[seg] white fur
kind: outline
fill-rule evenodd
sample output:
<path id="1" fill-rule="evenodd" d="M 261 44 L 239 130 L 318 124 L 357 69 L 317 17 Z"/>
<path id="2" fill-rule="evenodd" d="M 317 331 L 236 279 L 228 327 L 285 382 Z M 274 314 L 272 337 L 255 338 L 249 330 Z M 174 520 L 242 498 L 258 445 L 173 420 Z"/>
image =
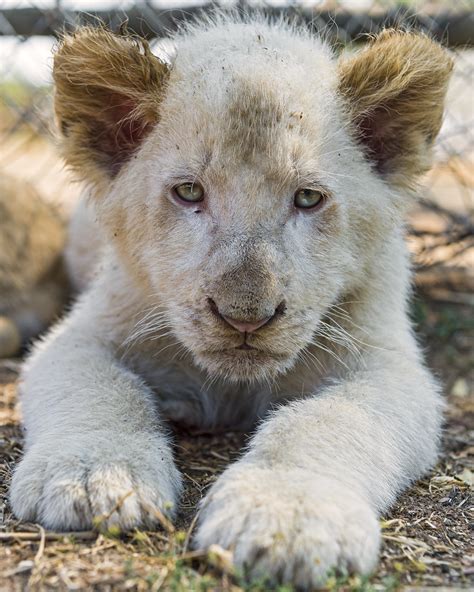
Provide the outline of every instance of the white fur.
<path id="1" fill-rule="evenodd" d="M 94 516 L 113 512 L 106 521 L 125 528 L 158 522 L 154 510 L 166 511 L 168 500 L 176 507 L 180 487 L 161 417 L 206 427 L 249 427 L 260 422 L 246 454 L 217 480 L 202 506 L 196 542 L 200 547 L 218 543 L 234 552 L 235 565 L 256 575 L 309 588 L 321 583 L 331 567 L 368 572 L 376 565 L 380 536 L 376 518 L 389 507 L 399 492 L 428 469 L 436 459 L 442 405 L 437 386 L 424 367 L 408 321 L 409 268 L 401 230 L 404 197 L 375 175 L 345 128 L 346 118 L 337 90 L 335 60 L 321 43 L 281 25 L 272 28 L 261 22 L 240 25 L 225 21 L 194 30 L 177 39 L 177 53 L 158 125 L 110 187 L 110 192 L 96 201 L 97 216 L 109 244 L 98 276 L 65 320 L 37 347 L 24 368 L 21 394 L 26 432 L 26 455 L 14 475 L 11 498 L 16 516 L 62 530 L 90 527 Z M 226 125 L 228 102 L 236 79 L 275 96 L 295 123 L 293 128 L 275 122 L 270 154 L 249 155 L 246 164 L 240 161 L 239 148 L 219 142 L 230 132 Z M 211 316 L 204 303 L 209 295 L 234 310 L 251 292 L 256 313 L 285 299 L 288 312 L 252 340 L 266 353 L 237 352 L 240 336 Z M 336 213 L 288 214 L 287 200 L 294 192 L 290 151 L 297 162 L 299 180 L 316 171 L 337 205 Z M 172 203 L 164 193 L 170 176 L 189 176 L 189 170 L 204 179 L 209 195 L 209 209 L 200 214 Z M 265 167 L 273 164 L 283 177 L 270 187 Z M 119 498 L 132 492 L 117 512 L 112 511 Z M 208 156 L 207 170 L 202 171 L 203 150 Z M 219 187 L 213 193 L 211 171 Z M 239 276 L 245 261 L 250 266 Z"/>

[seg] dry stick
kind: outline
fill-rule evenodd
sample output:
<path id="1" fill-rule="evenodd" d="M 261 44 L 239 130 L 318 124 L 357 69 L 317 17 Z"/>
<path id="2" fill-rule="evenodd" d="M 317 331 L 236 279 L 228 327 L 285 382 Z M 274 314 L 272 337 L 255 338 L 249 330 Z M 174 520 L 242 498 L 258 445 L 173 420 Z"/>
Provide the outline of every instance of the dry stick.
<path id="1" fill-rule="evenodd" d="M 164 584 L 169 572 L 169 569 L 165 566 L 161 571 L 160 577 L 155 581 L 151 588 L 151 592 L 157 592 L 161 589 L 163 584 Z"/>
<path id="2" fill-rule="evenodd" d="M 169 534 L 175 533 L 175 528 L 171 522 L 158 508 L 154 508 L 147 504 L 141 499 L 141 504 L 146 511 L 153 515 L 167 532 Z M 137 494 L 134 490 L 130 490 L 118 500 L 114 508 L 110 509 L 112 510 L 99 518 L 99 523 L 109 519 L 113 513 L 117 512 L 121 507 L 126 499 L 133 494 Z"/>
<path id="3" fill-rule="evenodd" d="M 206 466 L 188 465 L 191 470 L 202 472 L 210 472 L 211 474 L 215 474 L 217 471 L 218 470 L 214 467 Z"/>
<path id="4" fill-rule="evenodd" d="M 168 534 L 172 534 L 175 532 L 175 528 L 171 521 L 157 508 L 152 507 L 142 502 L 142 504 L 145 510 L 155 517 L 159 522 L 164 529 Z"/>
<path id="5" fill-rule="evenodd" d="M 203 488 L 199 482 L 194 479 L 187 473 L 183 471 L 183 475 L 189 480 L 201 491 Z"/>
<path id="6" fill-rule="evenodd" d="M 34 558 L 34 562 L 35 564 L 39 562 L 39 561 L 42 557 L 44 552 L 46 540 L 46 536 L 45 529 L 41 526 L 39 526 L 40 543 L 38 549 L 38 550 Z"/>
<path id="7" fill-rule="evenodd" d="M 55 541 L 70 537 L 80 540 L 94 540 L 98 538 L 98 533 L 94 531 L 48 532 L 44 531 L 44 541 L 51 540 Z M 42 540 L 42 533 L 38 532 L 25 532 L 0 532 L 0 541 L 4 540 L 35 541 Z"/>
<path id="8" fill-rule="evenodd" d="M 191 560 L 200 559 L 204 559 L 208 557 L 209 555 L 209 550 L 207 549 L 199 549 L 192 551 L 188 551 L 188 552 L 180 556 L 180 560 L 188 561 Z"/>
<path id="9" fill-rule="evenodd" d="M 187 531 L 186 536 L 184 543 L 183 550 L 181 556 L 182 557 L 186 555 L 188 551 L 189 546 L 191 537 L 199 516 L 199 513 L 196 513 L 192 520 L 190 525 Z"/>
<path id="10" fill-rule="evenodd" d="M 96 522 L 97 521 L 99 525 L 106 521 L 116 512 L 121 508 L 125 500 L 133 494 L 135 493 L 132 489 L 118 499 L 114 507 L 108 512 L 96 518 Z"/>
<path id="11" fill-rule="evenodd" d="M 230 462 L 230 458 L 223 455 L 211 449 L 210 454 L 213 456 L 228 463 Z"/>

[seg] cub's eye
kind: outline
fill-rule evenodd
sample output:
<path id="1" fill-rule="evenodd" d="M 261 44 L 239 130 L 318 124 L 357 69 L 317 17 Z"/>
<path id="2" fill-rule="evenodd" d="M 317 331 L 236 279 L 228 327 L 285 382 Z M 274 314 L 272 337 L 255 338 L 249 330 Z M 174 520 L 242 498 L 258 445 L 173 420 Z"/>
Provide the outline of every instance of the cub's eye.
<path id="1" fill-rule="evenodd" d="M 301 189 L 295 193 L 294 199 L 294 203 L 295 207 L 302 209 L 310 209 L 322 204 L 325 198 L 325 194 L 319 190 L 309 189 Z"/>
<path id="2" fill-rule="evenodd" d="M 187 202 L 194 203 L 201 202 L 204 198 L 204 191 L 202 187 L 198 184 L 189 182 L 190 183 L 184 183 L 175 187 L 174 190 L 178 197 Z"/>

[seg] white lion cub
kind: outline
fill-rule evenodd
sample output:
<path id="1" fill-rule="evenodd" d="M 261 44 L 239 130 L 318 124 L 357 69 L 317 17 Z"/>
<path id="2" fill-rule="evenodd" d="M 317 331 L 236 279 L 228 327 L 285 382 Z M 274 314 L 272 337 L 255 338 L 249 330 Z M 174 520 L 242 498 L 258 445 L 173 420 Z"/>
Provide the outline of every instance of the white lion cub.
<path id="1" fill-rule="evenodd" d="M 56 111 L 66 160 L 93 189 L 92 203 L 107 242 L 102 270 L 65 319 L 36 349 L 25 366 L 21 388 L 27 450 L 14 475 L 10 496 L 16 516 L 58 530 L 91 528 L 94 517 L 112 512 L 107 520 L 125 529 L 156 524 L 156 508 L 165 511 L 179 500 L 181 478 L 174 464 L 165 425 L 166 419 L 204 428 L 248 429 L 258 424 L 248 451 L 215 482 L 202 506 L 196 544 L 202 547 L 215 543 L 232 550 L 235 564 L 255 575 L 308 588 L 319 584 L 332 567 L 367 572 L 376 565 L 380 539 L 378 519 L 404 487 L 422 475 L 436 459 L 443 404 L 436 383 L 424 366 L 406 314 L 411 275 L 401 225 L 411 186 L 429 165 L 431 148 L 440 126 L 451 59 L 426 36 L 386 30 L 357 54 L 337 60 L 323 42 L 292 26 L 220 17 L 191 27 L 176 37 L 176 55 L 168 65 L 153 55 L 145 41 L 87 27 L 63 38 L 55 57 Z"/>

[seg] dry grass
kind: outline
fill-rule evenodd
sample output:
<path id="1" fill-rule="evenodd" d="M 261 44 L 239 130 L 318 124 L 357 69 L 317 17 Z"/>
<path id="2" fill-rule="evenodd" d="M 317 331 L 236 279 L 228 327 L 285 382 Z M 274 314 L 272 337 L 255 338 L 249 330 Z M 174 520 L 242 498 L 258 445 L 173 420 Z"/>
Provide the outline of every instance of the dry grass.
<path id="1" fill-rule="evenodd" d="M 179 516 L 175 526 L 164 521 L 162 530 L 155 532 L 138 531 L 127 534 L 112 532 L 101 534 L 92 531 L 66 534 L 46 532 L 38 525 L 21 523 L 15 520 L 8 507 L 7 494 L 11 473 L 21 454 L 22 439 L 16 402 L 17 361 L 7 361 L 0 364 L 0 467 L 2 504 L 0 508 L 0 590 L 76 590 L 217 590 L 237 592 L 241 590 L 268 590 L 264 583 L 248 585 L 231 569 L 229 555 L 217 547 L 210 553 L 191 550 L 189 545 L 197 502 L 227 464 L 238 456 L 247 436 L 233 433 L 218 436 L 177 433 L 175 443 L 176 455 L 187 485 Z M 383 545 L 379 570 L 369 579 L 335 577 L 328 579 L 327 590 L 393 590 L 405 586 L 439 586 L 456 588 L 474 585 L 474 553 L 469 534 L 474 462 L 474 399 L 469 391 L 473 384 L 469 356 L 472 346 L 468 324 L 472 310 L 464 304 L 445 304 L 420 298 L 415 310 L 429 346 L 430 363 L 443 378 L 449 394 L 443 456 L 433 472 L 404 494 L 389 514 L 382 519 Z"/>

